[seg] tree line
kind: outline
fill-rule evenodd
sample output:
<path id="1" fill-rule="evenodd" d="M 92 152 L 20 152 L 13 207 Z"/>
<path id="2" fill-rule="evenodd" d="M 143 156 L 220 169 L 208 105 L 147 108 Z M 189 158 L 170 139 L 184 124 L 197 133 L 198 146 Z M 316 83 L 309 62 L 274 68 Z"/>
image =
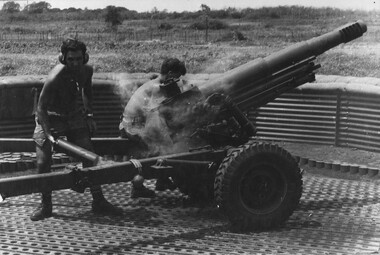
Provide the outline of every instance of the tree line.
<path id="1" fill-rule="evenodd" d="M 8 1 L 4 3 L 1 11 L 4 18 L 22 19 L 32 20 L 34 18 L 46 20 L 53 20 L 57 19 L 57 15 L 61 14 L 60 18 L 71 20 L 97 20 L 100 16 L 105 17 L 113 15 L 121 22 L 125 20 L 158 19 L 156 20 L 169 19 L 182 19 L 186 20 L 203 18 L 206 12 L 209 19 L 236 19 L 255 20 L 267 18 L 275 19 L 287 17 L 308 18 L 333 17 L 339 17 L 356 14 L 362 15 L 368 15 L 367 11 L 344 10 L 336 8 L 318 8 L 299 6 L 286 6 L 254 8 L 247 8 L 239 9 L 230 7 L 216 10 L 210 8 L 206 5 L 202 4 L 198 11 L 169 12 L 165 9 L 160 11 L 154 6 L 151 11 L 145 12 L 139 12 L 125 8 L 110 5 L 103 9 L 84 9 L 71 7 L 66 9 L 52 8 L 50 4 L 44 1 L 36 2 L 27 5 L 22 9 L 20 4 L 14 1 Z"/>

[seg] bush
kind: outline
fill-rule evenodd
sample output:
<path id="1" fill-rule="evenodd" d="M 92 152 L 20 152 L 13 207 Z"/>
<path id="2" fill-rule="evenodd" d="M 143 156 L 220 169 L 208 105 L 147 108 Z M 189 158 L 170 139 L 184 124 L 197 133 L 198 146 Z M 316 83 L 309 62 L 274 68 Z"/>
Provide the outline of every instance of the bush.
<path id="1" fill-rule="evenodd" d="M 247 38 L 239 31 L 235 30 L 234 32 L 233 30 L 233 40 L 236 41 L 240 41 L 247 40 Z"/>
<path id="2" fill-rule="evenodd" d="M 168 23 L 162 23 L 158 25 L 158 29 L 163 30 L 171 30 L 173 27 L 174 26 Z"/>
<path id="3" fill-rule="evenodd" d="M 271 17 L 269 18 L 275 19 L 279 19 L 280 17 L 281 16 L 277 13 L 273 11 L 271 12 L 270 12 L 269 16 Z"/>
<path id="4" fill-rule="evenodd" d="M 210 20 L 209 23 L 209 29 L 215 30 L 219 30 L 228 28 L 229 26 L 228 24 L 222 21 L 218 20 Z"/>
<path id="5" fill-rule="evenodd" d="M 210 20 L 208 23 L 208 29 L 213 30 L 219 30 L 228 28 L 229 26 L 228 24 L 222 21 L 218 20 Z M 194 22 L 196 23 L 192 23 L 189 27 L 191 29 L 202 30 L 206 30 L 207 28 L 206 23 L 204 22 Z"/>
<path id="6" fill-rule="evenodd" d="M 1 66 L 0 70 L 0 74 L 1 76 L 10 75 L 12 74 L 12 71 L 16 68 L 10 63 L 6 63 L 8 64 L 3 64 L 5 65 Z"/>
<path id="7" fill-rule="evenodd" d="M 190 30 L 191 29 L 200 30 L 205 30 L 206 28 L 206 24 L 203 22 L 196 22 L 189 25 Z"/>
<path id="8" fill-rule="evenodd" d="M 10 15 L 9 14 L 8 18 L 10 22 L 17 22 L 28 21 L 29 19 L 29 18 L 26 14 L 22 13 L 16 13 L 18 14 Z"/>
<path id="9" fill-rule="evenodd" d="M 237 30 L 232 30 L 234 31 L 229 31 L 221 34 L 221 35 L 217 40 L 216 38 L 216 42 L 230 42 L 235 41 L 233 42 L 242 41 L 247 41 L 248 39 L 243 34 L 243 33 Z"/>

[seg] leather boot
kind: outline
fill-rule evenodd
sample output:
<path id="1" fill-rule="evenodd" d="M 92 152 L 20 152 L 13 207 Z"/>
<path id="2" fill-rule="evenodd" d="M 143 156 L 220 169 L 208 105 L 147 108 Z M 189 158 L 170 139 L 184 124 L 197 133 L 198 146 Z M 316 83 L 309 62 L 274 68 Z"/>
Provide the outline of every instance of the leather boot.
<path id="1" fill-rule="evenodd" d="M 44 193 L 46 194 L 42 194 L 42 200 L 40 204 L 35 210 L 30 217 L 31 220 L 34 221 L 38 221 L 52 216 L 52 198 L 51 193 Z"/>
<path id="2" fill-rule="evenodd" d="M 132 188 L 130 197 L 133 198 L 140 198 L 138 197 L 145 198 L 152 198 L 156 195 L 154 191 L 149 189 L 143 185 L 138 187 L 133 185 L 132 184 Z"/>
<path id="3" fill-rule="evenodd" d="M 92 205 L 92 209 L 93 213 L 97 214 L 106 215 L 111 215 L 118 216 L 123 214 L 123 213 L 122 209 L 117 207 L 113 205 L 105 199 L 96 199 L 98 200 L 93 200 Z"/>
<path id="4" fill-rule="evenodd" d="M 177 188 L 175 184 L 172 181 L 172 180 L 167 177 L 160 177 L 162 178 L 158 178 L 156 182 L 155 190 L 160 191 L 164 191 L 168 189 L 173 191 L 174 190 Z"/>
<path id="5" fill-rule="evenodd" d="M 100 186 L 92 186 L 94 187 L 90 187 L 90 190 L 93 198 L 92 205 L 92 211 L 96 214 L 109 215 L 113 215 L 117 216 L 118 215 L 122 215 L 123 213 L 122 209 L 117 207 L 113 205 L 105 199 L 102 190 Z"/>

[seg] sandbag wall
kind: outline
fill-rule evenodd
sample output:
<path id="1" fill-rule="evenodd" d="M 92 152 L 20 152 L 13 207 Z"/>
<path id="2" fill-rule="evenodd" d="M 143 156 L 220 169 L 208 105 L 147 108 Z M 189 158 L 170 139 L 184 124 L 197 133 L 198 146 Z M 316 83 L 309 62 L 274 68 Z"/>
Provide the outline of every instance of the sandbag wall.
<path id="1" fill-rule="evenodd" d="M 316 82 L 302 86 L 282 95 L 277 99 L 258 109 L 253 109 L 248 112 L 248 116 L 257 128 L 257 134 L 260 138 L 268 140 L 314 143 L 358 148 L 373 151 L 380 151 L 380 102 L 380 79 L 317 75 Z M 44 81 L 44 77 L 31 77 L 0 77 L 0 137 L 31 138 L 34 127 L 34 118 L 33 114 L 36 99 Z M 143 83 L 150 79 L 153 74 L 95 74 L 93 79 L 94 89 L 94 113 L 98 128 L 97 137 L 113 137 L 118 136 L 118 126 L 123 109 L 131 93 Z M 198 84 L 217 75 L 198 74 L 188 76 L 189 81 L 193 84 Z"/>

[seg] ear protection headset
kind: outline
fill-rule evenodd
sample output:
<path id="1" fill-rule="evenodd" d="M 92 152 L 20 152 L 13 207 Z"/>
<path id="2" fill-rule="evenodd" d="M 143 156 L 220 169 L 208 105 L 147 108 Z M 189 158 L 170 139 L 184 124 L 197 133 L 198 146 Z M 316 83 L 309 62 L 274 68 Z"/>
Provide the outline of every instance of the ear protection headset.
<path id="1" fill-rule="evenodd" d="M 61 48 L 61 53 L 60 53 L 58 58 L 59 62 L 65 65 L 67 64 L 66 61 L 66 56 L 67 52 L 71 50 L 73 51 L 77 50 L 81 50 L 83 54 L 83 64 L 86 64 L 89 60 L 89 54 L 85 51 L 87 50 L 85 44 L 82 42 L 76 39 L 69 38 L 63 42 Z"/>

